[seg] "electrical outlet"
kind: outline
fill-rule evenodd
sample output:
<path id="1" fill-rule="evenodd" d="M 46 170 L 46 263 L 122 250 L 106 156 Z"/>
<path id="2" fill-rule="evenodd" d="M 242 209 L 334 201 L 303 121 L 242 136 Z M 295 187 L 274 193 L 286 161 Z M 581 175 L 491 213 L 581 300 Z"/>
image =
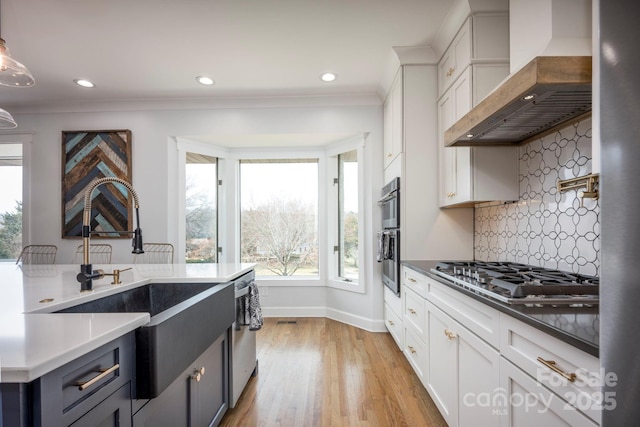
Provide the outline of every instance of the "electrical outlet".
<path id="1" fill-rule="evenodd" d="M 269 293 L 269 288 L 267 287 L 263 287 L 259 288 L 259 294 L 262 296 L 267 297 Z"/>

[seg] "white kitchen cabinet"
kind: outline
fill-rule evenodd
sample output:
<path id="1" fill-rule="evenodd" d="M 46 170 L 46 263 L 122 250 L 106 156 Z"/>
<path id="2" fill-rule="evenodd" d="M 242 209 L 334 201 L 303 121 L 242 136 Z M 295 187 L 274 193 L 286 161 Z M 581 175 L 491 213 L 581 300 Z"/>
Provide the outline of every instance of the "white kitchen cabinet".
<path id="1" fill-rule="evenodd" d="M 438 65 L 438 86 L 440 95 L 446 91 L 462 72 L 470 62 L 472 54 L 472 19 L 468 18 L 458 32 L 448 48 L 443 55 Z"/>
<path id="2" fill-rule="evenodd" d="M 385 326 L 398 346 L 400 350 L 404 349 L 404 332 L 402 320 L 403 305 L 401 298 L 395 295 L 386 285 L 384 288 L 384 314 Z"/>
<path id="3" fill-rule="evenodd" d="M 394 114 L 388 114 L 390 108 L 401 113 L 401 117 L 395 122 L 400 130 L 402 151 L 388 165 L 384 170 L 384 180 L 385 184 L 395 177 L 400 177 L 400 256 L 402 260 L 417 259 L 436 259 L 473 258 L 473 210 L 443 210 L 439 209 L 437 123 L 437 65 L 424 65 L 412 64 L 400 66 L 395 88 L 401 88 L 401 108 L 394 108 L 392 89 L 387 97 L 384 115 L 386 119 L 384 133 L 388 137 L 396 131 L 388 128 L 395 123 L 391 118 Z"/>
<path id="4" fill-rule="evenodd" d="M 509 69 L 509 21 L 508 12 L 496 12 L 494 13 L 479 13 L 472 15 L 467 18 L 442 56 L 438 65 L 438 95 L 442 96 L 463 72 L 469 64 L 506 64 L 508 75 Z"/>
<path id="5" fill-rule="evenodd" d="M 594 422 L 599 423 L 601 416 L 601 405 L 607 407 L 615 402 L 610 399 L 603 398 L 600 387 L 607 378 L 603 378 L 600 369 L 599 359 L 512 317 L 501 313 L 500 324 L 500 353 L 520 370 L 534 380 L 539 389 L 546 388 L 553 395 L 553 399 L 566 403 L 566 412 L 571 413 L 576 409 L 586 415 Z M 539 358 L 549 363 L 553 362 L 554 367 L 569 376 L 574 375 L 576 380 L 572 381 L 555 372 L 539 360 Z M 510 380 L 502 378 L 503 385 L 507 385 Z"/>
<path id="6" fill-rule="evenodd" d="M 427 300 L 427 318 L 429 341 L 427 357 L 428 361 L 428 370 L 426 375 L 427 389 L 449 426 L 498 426 L 499 420 L 495 415 L 491 407 L 483 404 L 488 396 L 493 395 L 499 386 L 499 354 L 500 353 Z"/>
<path id="7" fill-rule="evenodd" d="M 384 168 L 389 167 L 403 150 L 403 74 L 401 69 L 396 76 L 384 104 L 384 132 L 383 136 L 384 154 Z"/>
<path id="8" fill-rule="evenodd" d="M 467 113 L 502 81 L 509 73 L 508 54 L 508 17 L 503 14 L 473 15 L 467 20 L 439 63 L 439 70 L 444 69 L 450 61 L 451 52 L 460 43 L 458 39 L 462 33 L 465 39 L 469 36 L 472 48 L 466 62 L 456 62 L 454 78 L 443 83 L 439 82 L 441 89 L 445 89 L 438 101 L 438 131 L 440 171 L 439 202 L 441 207 L 459 206 L 464 207 L 480 202 L 498 200 L 509 201 L 519 199 L 518 178 L 518 147 L 444 147 L 444 132 Z M 446 75 L 440 78 L 448 79 Z"/>
<path id="9" fill-rule="evenodd" d="M 598 426 L 595 422 L 569 405 L 555 394 L 543 386 L 506 359 L 501 356 L 500 361 L 500 381 L 501 393 L 504 393 L 504 397 L 498 401 L 503 404 L 495 409 L 500 415 L 500 427 L 558 427 L 577 426 L 581 427 Z"/>

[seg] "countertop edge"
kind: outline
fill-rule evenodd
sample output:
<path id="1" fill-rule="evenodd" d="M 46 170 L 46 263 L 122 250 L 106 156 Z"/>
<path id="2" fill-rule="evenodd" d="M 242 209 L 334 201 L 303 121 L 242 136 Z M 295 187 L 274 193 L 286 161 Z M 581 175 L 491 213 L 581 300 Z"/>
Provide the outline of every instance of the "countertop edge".
<path id="1" fill-rule="evenodd" d="M 105 318 L 110 317 L 129 318 L 111 329 L 96 337 L 79 344 L 65 351 L 50 358 L 41 361 L 30 367 L 8 367 L 2 366 L 1 379 L 0 383 L 28 383 L 76 359 L 81 356 L 106 344 L 140 327 L 149 323 L 150 319 L 149 313 L 101 313 L 100 316 Z M 28 316 L 87 316 L 80 314 L 66 314 L 45 313 L 41 314 L 33 314 Z"/>
<path id="2" fill-rule="evenodd" d="M 510 306 L 475 293 L 455 284 L 449 283 L 437 275 L 418 266 L 414 263 L 423 261 L 402 261 L 401 265 L 405 266 L 419 273 L 423 274 L 436 281 L 458 291 L 497 310 L 540 330 L 595 357 L 599 357 L 599 346 L 568 333 L 553 327 L 539 320 L 518 311 L 513 310 Z"/>

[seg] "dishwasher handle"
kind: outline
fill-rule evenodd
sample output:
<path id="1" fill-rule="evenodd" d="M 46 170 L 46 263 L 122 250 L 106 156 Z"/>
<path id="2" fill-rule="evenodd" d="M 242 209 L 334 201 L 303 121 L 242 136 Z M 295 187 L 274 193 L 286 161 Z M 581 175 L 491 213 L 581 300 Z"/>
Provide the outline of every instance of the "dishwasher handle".
<path id="1" fill-rule="evenodd" d="M 245 287 L 238 289 L 235 290 L 235 298 L 237 299 L 248 294 L 249 292 L 249 285 L 245 286 Z"/>

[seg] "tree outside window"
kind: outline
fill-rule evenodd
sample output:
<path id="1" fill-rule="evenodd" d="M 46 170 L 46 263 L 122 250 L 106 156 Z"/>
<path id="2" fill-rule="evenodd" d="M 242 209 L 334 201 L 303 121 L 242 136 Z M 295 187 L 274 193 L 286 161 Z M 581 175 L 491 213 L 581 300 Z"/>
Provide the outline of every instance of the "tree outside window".
<path id="1" fill-rule="evenodd" d="M 256 276 L 318 276 L 318 164 L 316 159 L 304 160 L 242 160 L 240 164 L 241 200 L 241 261 L 257 263 Z"/>
<path id="2" fill-rule="evenodd" d="M 4 183 L 0 191 L 0 261 L 8 260 L 15 261 L 19 255 L 22 249 L 22 175 L 23 171 L 22 160 L 22 144 L 0 144 L 0 182 Z"/>
<path id="3" fill-rule="evenodd" d="M 357 280 L 359 273 L 358 256 L 359 258 L 358 241 L 358 173 L 357 149 L 338 155 L 338 210 L 338 221 L 339 225 L 338 230 L 339 241 L 338 254 L 339 277 L 350 280 Z"/>
<path id="4" fill-rule="evenodd" d="M 217 181 L 217 158 L 194 153 L 187 153 L 185 172 L 186 173 L 185 204 L 186 210 L 185 214 L 186 230 L 186 254 L 185 259 L 187 263 L 206 263 L 217 262 Z"/>

